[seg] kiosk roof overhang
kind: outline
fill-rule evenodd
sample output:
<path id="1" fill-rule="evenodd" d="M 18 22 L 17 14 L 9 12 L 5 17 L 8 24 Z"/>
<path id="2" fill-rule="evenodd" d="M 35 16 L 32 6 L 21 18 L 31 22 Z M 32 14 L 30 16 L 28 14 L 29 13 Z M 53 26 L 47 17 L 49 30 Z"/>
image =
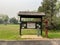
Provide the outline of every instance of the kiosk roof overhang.
<path id="1" fill-rule="evenodd" d="M 18 14 L 18 16 L 25 17 L 40 17 L 45 16 L 45 13 L 41 12 L 34 12 L 24 11 L 20 11 Z"/>

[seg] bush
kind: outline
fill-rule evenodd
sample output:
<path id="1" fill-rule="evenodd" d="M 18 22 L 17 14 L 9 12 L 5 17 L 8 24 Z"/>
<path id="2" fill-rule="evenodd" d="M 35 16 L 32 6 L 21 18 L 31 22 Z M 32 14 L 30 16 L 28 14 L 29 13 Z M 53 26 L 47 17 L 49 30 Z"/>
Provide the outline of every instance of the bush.
<path id="1" fill-rule="evenodd" d="M 0 20 L 0 24 L 3 24 L 4 21 L 1 19 Z"/>
<path id="2" fill-rule="evenodd" d="M 14 17 L 10 19 L 10 23 L 13 24 L 18 24 L 18 20 Z"/>

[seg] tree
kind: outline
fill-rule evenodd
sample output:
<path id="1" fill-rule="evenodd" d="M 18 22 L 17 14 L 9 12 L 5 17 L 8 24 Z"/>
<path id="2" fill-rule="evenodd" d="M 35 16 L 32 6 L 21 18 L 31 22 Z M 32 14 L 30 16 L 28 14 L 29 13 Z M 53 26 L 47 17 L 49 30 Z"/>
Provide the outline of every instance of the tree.
<path id="1" fill-rule="evenodd" d="M 44 10 L 42 9 L 45 9 L 41 6 L 39 6 L 38 11 L 39 12 L 44 12 Z"/>
<path id="2" fill-rule="evenodd" d="M 38 11 L 41 11 L 45 13 L 46 15 L 46 17 L 50 17 L 52 22 L 52 17 L 55 15 L 56 11 L 56 4 L 57 0 L 43 0 L 42 5 L 42 6 L 38 8 Z"/>
<path id="3" fill-rule="evenodd" d="M 0 14 L 0 20 L 2 20 L 4 24 L 7 24 L 9 19 L 8 15 Z"/>
<path id="4" fill-rule="evenodd" d="M 57 14 L 59 18 L 60 15 L 60 1 L 58 0 L 56 8 L 58 10 Z"/>
<path id="5" fill-rule="evenodd" d="M 14 17 L 10 19 L 10 23 L 14 24 L 18 24 L 18 20 Z"/>
<path id="6" fill-rule="evenodd" d="M 0 24 L 3 24 L 3 20 L 1 18 L 0 20 Z"/>
<path id="7" fill-rule="evenodd" d="M 6 14 L 4 17 L 4 24 L 6 25 L 8 22 L 9 18 Z"/>
<path id="8" fill-rule="evenodd" d="M 43 0 L 42 5 L 42 6 L 38 8 L 38 12 L 40 10 L 41 12 L 41 10 L 47 15 L 44 17 L 49 19 L 49 23 L 51 26 L 54 21 L 53 18 L 56 14 L 58 10 L 57 10 L 56 6 L 57 0 Z M 40 9 L 39 10 L 39 8 L 40 8 Z M 42 8 L 44 9 L 41 9 Z"/>

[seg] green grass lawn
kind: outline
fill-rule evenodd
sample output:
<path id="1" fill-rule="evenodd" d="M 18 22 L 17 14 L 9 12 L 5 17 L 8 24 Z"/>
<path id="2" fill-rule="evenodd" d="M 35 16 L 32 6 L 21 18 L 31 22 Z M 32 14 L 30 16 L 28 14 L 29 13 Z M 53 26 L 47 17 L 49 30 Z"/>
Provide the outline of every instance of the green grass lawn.
<path id="1" fill-rule="evenodd" d="M 52 31 L 48 31 L 48 38 L 52 39 L 55 38 L 60 38 L 60 31 L 59 30 L 57 31 L 58 30 L 54 30 Z M 45 37 L 45 34 L 43 30 L 43 37 Z"/>
<path id="2" fill-rule="evenodd" d="M 50 39 L 51 38 L 60 38 L 60 31 L 55 31 L 51 32 L 51 30 L 48 35 Z"/>
<path id="3" fill-rule="evenodd" d="M 14 24 L 8 25 L 1 25 L 0 23 L 0 40 L 21 40 L 19 33 L 19 25 L 12 25 Z M 35 29 L 25 29 L 23 30 L 22 31 L 22 35 L 36 35 L 37 34 L 37 30 Z M 60 31 L 49 31 L 48 37 L 51 38 L 60 38 Z M 43 37 L 45 35 L 43 30 Z"/>
<path id="4" fill-rule="evenodd" d="M 19 33 L 19 25 L 1 25 L 0 23 L 0 41 L 1 39 L 5 40 L 3 39 L 10 40 L 20 40 L 21 39 Z M 36 29 L 34 30 L 29 29 L 25 29 L 23 30 L 22 31 L 22 35 L 28 35 L 26 34 L 31 35 L 35 35 L 37 33 Z"/>
<path id="5" fill-rule="evenodd" d="M 7 40 L 11 39 L 15 39 L 19 34 L 18 35 L 19 30 L 19 26 L 17 25 L 0 25 L 0 39 L 7 39 Z"/>

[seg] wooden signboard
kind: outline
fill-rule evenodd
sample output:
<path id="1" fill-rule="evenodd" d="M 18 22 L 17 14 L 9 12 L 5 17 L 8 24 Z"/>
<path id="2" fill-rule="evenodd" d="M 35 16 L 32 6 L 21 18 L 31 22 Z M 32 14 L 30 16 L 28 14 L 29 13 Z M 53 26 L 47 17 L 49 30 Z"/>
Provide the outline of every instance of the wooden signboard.
<path id="1" fill-rule="evenodd" d="M 27 28 L 36 28 L 36 25 L 35 27 L 36 23 L 27 23 Z"/>

